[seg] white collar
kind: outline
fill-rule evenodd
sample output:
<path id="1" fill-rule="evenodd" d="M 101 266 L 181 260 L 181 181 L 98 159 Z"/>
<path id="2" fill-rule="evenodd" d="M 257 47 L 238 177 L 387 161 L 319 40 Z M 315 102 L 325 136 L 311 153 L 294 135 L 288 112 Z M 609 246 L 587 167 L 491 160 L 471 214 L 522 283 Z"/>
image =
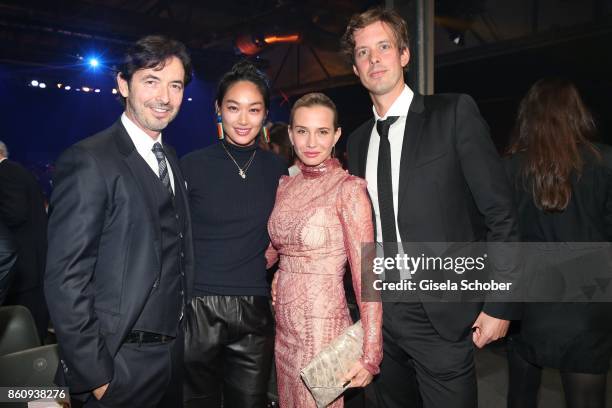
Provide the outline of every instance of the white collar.
<path id="1" fill-rule="evenodd" d="M 153 139 L 148 135 L 133 122 L 124 112 L 121 117 L 121 121 L 137 150 L 142 156 L 152 153 L 152 149 L 154 144 L 158 142 L 163 145 L 161 132 L 157 138 L 158 139 Z"/>
<path id="2" fill-rule="evenodd" d="M 374 114 L 375 120 L 385 119 L 389 116 L 406 117 L 411 103 L 414 96 L 414 92 L 405 84 L 403 89 L 401 93 L 396 99 L 391 106 L 384 117 L 379 116 L 374 105 L 372 108 Z"/>

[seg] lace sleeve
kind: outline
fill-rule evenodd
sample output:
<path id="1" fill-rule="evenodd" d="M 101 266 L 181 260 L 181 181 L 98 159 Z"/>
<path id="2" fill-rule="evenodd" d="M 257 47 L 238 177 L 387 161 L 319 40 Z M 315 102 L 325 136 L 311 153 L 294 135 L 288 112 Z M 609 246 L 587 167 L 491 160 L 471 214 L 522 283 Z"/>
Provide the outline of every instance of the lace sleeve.
<path id="1" fill-rule="evenodd" d="M 362 255 L 362 243 L 373 243 L 373 230 L 371 206 L 367 192 L 365 180 L 351 177 L 342 184 L 338 201 L 338 211 L 343 229 L 344 243 L 347 253 L 352 275 L 353 286 L 359 308 L 364 334 L 363 356 L 360 361 L 367 370 L 374 375 L 379 373 L 379 365 L 382 359 L 382 304 L 378 302 L 362 301 L 361 259 Z"/>

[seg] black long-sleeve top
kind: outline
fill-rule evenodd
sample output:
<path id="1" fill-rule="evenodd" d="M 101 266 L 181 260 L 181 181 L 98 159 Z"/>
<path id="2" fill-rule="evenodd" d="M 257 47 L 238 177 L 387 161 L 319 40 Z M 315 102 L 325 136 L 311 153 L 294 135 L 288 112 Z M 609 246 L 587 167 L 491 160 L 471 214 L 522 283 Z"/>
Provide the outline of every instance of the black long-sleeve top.
<path id="1" fill-rule="evenodd" d="M 266 262 L 264 254 L 270 240 L 267 229 L 267 222 L 273 208 L 280 175 L 287 174 L 287 166 L 281 158 L 273 153 L 261 150 L 256 145 L 242 148 L 223 141 L 188 154 L 181 161 L 182 172 L 187 183 L 191 210 L 195 257 L 195 297 L 209 294 L 232 295 L 269 295 L 269 286 L 266 280 Z M 223 148 L 222 143 L 242 168 L 255 151 L 255 156 L 243 179 L 238 173 L 237 167 Z"/>

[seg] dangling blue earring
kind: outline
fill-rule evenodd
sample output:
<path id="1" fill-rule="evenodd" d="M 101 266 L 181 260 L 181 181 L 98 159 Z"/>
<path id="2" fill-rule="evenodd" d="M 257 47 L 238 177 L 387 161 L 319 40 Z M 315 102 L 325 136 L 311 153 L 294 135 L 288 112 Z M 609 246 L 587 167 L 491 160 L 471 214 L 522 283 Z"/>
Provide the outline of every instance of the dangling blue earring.
<path id="1" fill-rule="evenodd" d="M 220 114 L 217 114 L 217 124 L 218 138 L 219 140 L 223 140 L 224 138 L 224 131 L 222 122 L 222 118 Z"/>

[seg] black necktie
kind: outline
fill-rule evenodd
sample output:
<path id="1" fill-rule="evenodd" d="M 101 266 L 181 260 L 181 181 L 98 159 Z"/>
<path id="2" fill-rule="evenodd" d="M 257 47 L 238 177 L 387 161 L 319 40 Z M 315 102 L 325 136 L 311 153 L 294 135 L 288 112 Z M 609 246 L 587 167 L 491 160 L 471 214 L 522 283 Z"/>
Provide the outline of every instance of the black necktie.
<path id="1" fill-rule="evenodd" d="M 377 131 L 380 137 L 378 156 L 377 175 L 378 200 L 381 222 L 383 242 L 396 243 L 397 240 L 393 202 L 391 160 L 390 143 L 388 138 L 389 128 L 399 118 L 396 116 L 391 116 L 384 120 L 378 120 L 376 124 Z"/>
<path id="2" fill-rule="evenodd" d="M 158 162 L 159 168 L 159 177 L 160 179 L 171 195 L 173 195 L 173 191 L 171 185 L 168 171 L 166 157 L 163 149 L 160 143 L 156 142 L 153 146 L 152 150 Z"/>
<path id="3" fill-rule="evenodd" d="M 397 116 L 391 116 L 384 120 L 378 120 L 376 124 L 377 131 L 380 137 L 378 156 L 377 175 L 378 202 L 381 224 L 381 229 L 383 241 L 383 251 L 385 257 L 395 257 L 397 250 L 391 251 L 391 248 L 395 249 L 397 244 L 396 224 L 393 203 L 391 160 L 390 143 L 388 137 L 389 130 L 391 126 L 398 118 Z M 385 280 L 390 281 L 399 281 L 399 273 L 395 270 L 389 270 Z"/>

